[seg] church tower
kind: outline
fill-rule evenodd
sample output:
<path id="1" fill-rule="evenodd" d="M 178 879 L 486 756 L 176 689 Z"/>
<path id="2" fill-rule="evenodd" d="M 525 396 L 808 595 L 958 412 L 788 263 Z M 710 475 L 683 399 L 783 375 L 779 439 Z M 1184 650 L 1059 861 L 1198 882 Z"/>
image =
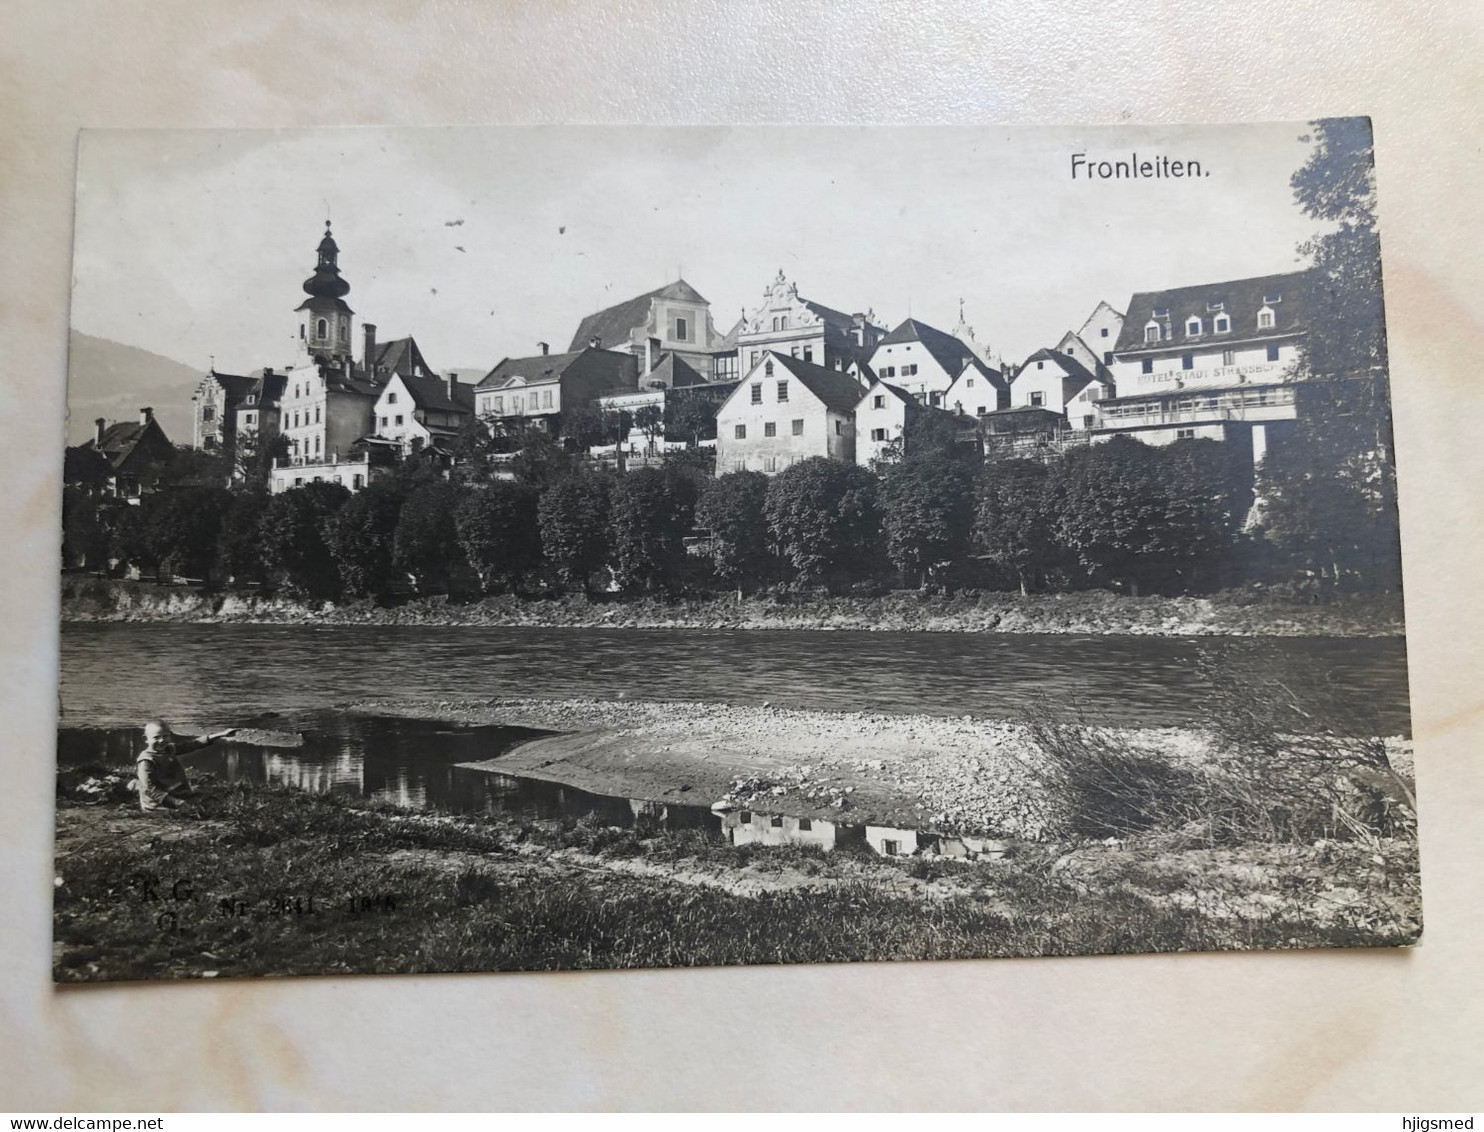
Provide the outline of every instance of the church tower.
<path id="1" fill-rule="evenodd" d="M 300 351 L 321 362 L 341 364 L 351 358 L 352 309 L 343 301 L 351 286 L 341 277 L 338 267 L 338 247 L 334 240 L 327 219 L 324 237 L 318 246 L 318 259 L 314 274 L 304 282 L 303 289 L 309 297 L 298 307 Z"/>

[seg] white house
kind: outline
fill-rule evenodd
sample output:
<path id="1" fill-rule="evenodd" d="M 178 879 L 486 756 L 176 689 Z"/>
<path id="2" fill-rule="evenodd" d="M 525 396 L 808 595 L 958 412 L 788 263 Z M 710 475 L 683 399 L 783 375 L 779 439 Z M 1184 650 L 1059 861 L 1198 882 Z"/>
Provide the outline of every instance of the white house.
<path id="1" fill-rule="evenodd" d="M 788 281 L 781 270 L 765 290 L 762 303 L 744 313 L 741 323 L 734 330 L 740 372 L 752 371 L 768 350 L 833 370 L 844 371 L 854 362 L 868 357 L 884 333 L 871 311 L 850 314 L 800 296 L 797 284 Z"/>
<path id="2" fill-rule="evenodd" d="M 902 389 L 878 379 L 869 386 L 855 408 L 856 442 L 856 461 L 863 466 L 868 466 L 905 442 L 911 421 L 920 407 L 917 401 Z"/>
<path id="3" fill-rule="evenodd" d="M 968 363 L 944 395 L 943 407 L 952 412 L 978 417 L 1010 406 L 1010 384 L 999 370 L 984 364 L 976 358 Z"/>
<path id="4" fill-rule="evenodd" d="M 1115 353 L 1116 397 L 1100 406 L 1099 435 L 1127 432 L 1150 444 L 1163 444 L 1190 437 L 1245 440 L 1251 442 L 1254 462 L 1262 460 L 1272 428 L 1283 428 L 1295 418 L 1294 391 L 1289 382 L 1306 330 L 1307 275 L 1299 272 L 1133 294 Z"/>
<path id="5" fill-rule="evenodd" d="M 1125 319 L 1124 315 L 1105 301 L 1100 301 L 1090 316 L 1078 330 L 1076 335 L 1096 356 L 1095 360 L 1109 366 L 1113 364 L 1117 345 Z"/>
<path id="6" fill-rule="evenodd" d="M 769 350 L 764 352 L 717 410 L 717 474 L 748 469 L 774 474 L 802 460 L 819 455 L 853 463 L 856 455 L 855 408 L 861 397 L 860 385 L 844 373 Z"/>
<path id="7" fill-rule="evenodd" d="M 776 814 L 766 814 L 740 808 L 722 815 L 722 829 L 729 842 L 736 846 L 751 844 L 774 846 L 791 844 L 814 845 L 826 851 L 833 849 L 837 842 L 837 824 L 827 820 Z"/>
<path id="8" fill-rule="evenodd" d="M 441 445 L 452 439 L 474 417 L 474 386 L 459 382 L 453 373 L 444 378 L 424 377 L 406 377 L 394 373 L 381 390 L 373 410 L 375 435 L 398 445 L 404 454 L 415 448 Z"/>
<path id="9" fill-rule="evenodd" d="M 1031 355 L 1021 367 L 1010 385 L 1011 408 L 1040 408 L 1064 415 L 1073 430 L 1091 429 L 1097 425 L 1096 404 L 1113 393 L 1115 386 L 1107 369 L 1099 365 L 1095 373 L 1069 354 L 1043 349 Z"/>
<path id="10" fill-rule="evenodd" d="M 965 343 L 951 335 L 912 318 L 908 318 L 879 342 L 868 360 L 876 377 L 906 391 L 926 406 L 944 405 L 944 396 L 970 361 L 977 360 L 974 351 Z"/>

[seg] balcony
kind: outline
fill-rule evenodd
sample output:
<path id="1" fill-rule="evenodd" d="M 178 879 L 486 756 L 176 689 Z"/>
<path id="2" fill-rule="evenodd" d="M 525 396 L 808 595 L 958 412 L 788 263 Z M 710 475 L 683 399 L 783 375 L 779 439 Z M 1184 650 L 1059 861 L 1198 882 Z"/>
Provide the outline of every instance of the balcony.
<path id="1" fill-rule="evenodd" d="M 1240 390 L 1205 393 L 1195 390 L 1174 395 L 1110 400 L 1098 404 L 1098 431 L 1229 422 L 1263 422 L 1295 419 L 1295 391 L 1288 386 L 1259 386 Z"/>

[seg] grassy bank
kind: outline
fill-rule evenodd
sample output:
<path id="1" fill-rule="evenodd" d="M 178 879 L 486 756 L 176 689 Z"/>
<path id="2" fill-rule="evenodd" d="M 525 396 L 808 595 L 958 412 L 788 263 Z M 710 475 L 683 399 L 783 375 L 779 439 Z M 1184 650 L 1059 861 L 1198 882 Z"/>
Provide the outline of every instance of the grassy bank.
<path id="1" fill-rule="evenodd" d="M 1389 946 L 1413 942 L 1420 931 L 1414 842 L 1400 838 L 1372 844 L 1262 845 L 1228 849 L 1193 848 L 1164 834 L 1120 843 L 1027 844 L 1008 860 L 968 862 L 728 845 L 715 835 L 577 822 L 416 814 L 324 795 L 208 784 L 193 813 L 142 815 L 119 793 L 116 781 L 72 777 L 58 799 L 54 969 L 58 981 L 282 974 L 520 970 L 1306 947 Z"/>
<path id="2" fill-rule="evenodd" d="M 1302 603 L 1245 591 L 1202 597 L 1130 597 L 1101 591 L 1058 594 L 961 593 L 953 596 L 899 593 L 878 597 L 753 597 L 738 603 L 734 597 L 620 600 L 573 595 L 536 600 L 507 595 L 463 603 L 440 597 L 415 599 L 386 607 L 367 602 L 313 606 L 278 597 L 204 592 L 188 586 L 168 586 L 73 575 L 62 578 L 63 621 L 125 621 L 356 624 L 604 628 L 776 629 L 1163 635 L 1393 637 L 1403 633 L 1402 605 L 1399 595 L 1341 597 L 1321 604 Z"/>

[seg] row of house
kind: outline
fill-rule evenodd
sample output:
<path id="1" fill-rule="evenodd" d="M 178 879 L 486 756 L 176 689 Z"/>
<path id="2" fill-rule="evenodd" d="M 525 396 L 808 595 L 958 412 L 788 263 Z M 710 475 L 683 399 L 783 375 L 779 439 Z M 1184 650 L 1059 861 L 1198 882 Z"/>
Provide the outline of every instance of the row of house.
<path id="1" fill-rule="evenodd" d="M 289 366 L 237 375 L 211 371 L 195 390 L 194 446 L 237 454 L 272 441 L 285 449 L 269 474 L 275 493 L 318 478 L 360 488 L 394 455 L 420 449 L 451 456 L 454 439 L 475 420 L 514 435 L 535 427 L 560 438 L 575 411 L 594 407 L 622 415 L 632 427 L 591 449 L 597 457 L 641 459 L 696 442 L 715 447 L 717 472 L 749 469 L 771 474 L 811 455 L 867 463 L 912 444 L 913 433 L 928 417 L 950 420 L 986 446 L 1035 449 L 1129 433 L 1156 445 L 1192 436 L 1246 440 L 1260 461 L 1272 428 L 1295 416 L 1288 378 L 1304 332 L 1304 276 L 1296 273 L 1134 294 L 1122 312 L 1102 301 L 1080 326 L 1013 367 L 977 338 L 961 307 L 951 332 L 910 317 L 889 331 L 871 310 L 848 312 L 803 296 L 781 270 L 728 330 L 719 330 L 707 299 L 683 278 L 581 318 L 565 352 L 540 343 L 534 354 L 500 359 L 475 383 L 435 371 L 411 336 L 378 342 L 375 324 L 363 323 L 359 358 L 355 357 L 350 285 L 339 273 L 337 245 L 327 224 L 296 318 L 300 350 Z M 691 425 L 677 428 L 678 407 L 689 404 Z"/>

